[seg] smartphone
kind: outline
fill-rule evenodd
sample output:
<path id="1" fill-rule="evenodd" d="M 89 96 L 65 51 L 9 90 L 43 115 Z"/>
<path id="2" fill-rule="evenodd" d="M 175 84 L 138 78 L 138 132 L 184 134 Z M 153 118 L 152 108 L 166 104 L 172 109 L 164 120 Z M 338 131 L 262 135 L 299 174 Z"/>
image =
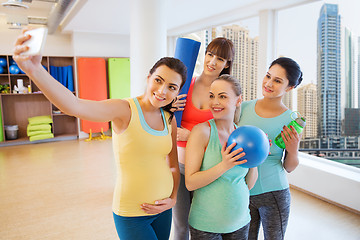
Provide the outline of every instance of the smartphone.
<path id="1" fill-rule="evenodd" d="M 41 27 L 43 28 L 39 28 L 27 31 L 25 34 L 29 34 L 32 37 L 23 44 L 28 46 L 30 46 L 29 47 L 28 51 L 21 53 L 21 55 L 41 55 L 45 44 L 48 30 L 47 28 Z"/>

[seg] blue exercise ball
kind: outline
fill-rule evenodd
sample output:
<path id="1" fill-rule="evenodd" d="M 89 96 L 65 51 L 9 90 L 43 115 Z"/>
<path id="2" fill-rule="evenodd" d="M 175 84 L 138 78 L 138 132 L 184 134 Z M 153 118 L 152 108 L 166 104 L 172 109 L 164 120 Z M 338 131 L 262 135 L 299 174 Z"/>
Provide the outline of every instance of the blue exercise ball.
<path id="1" fill-rule="evenodd" d="M 9 72 L 12 74 L 19 74 L 20 72 L 20 68 L 16 65 L 11 65 L 9 68 Z"/>
<path id="2" fill-rule="evenodd" d="M 6 58 L 1 57 L 0 60 L 0 67 L 6 67 L 7 66 L 7 62 Z"/>
<path id="3" fill-rule="evenodd" d="M 245 156 L 239 159 L 239 161 L 247 159 L 246 163 L 238 165 L 245 168 L 252 168 L 257 166 L 264 162 L 268 155 L 269 154 L 270 146 L 269 140 L 265 133 L 259 128 L 254 126 L 244 125 L 234 130 L 230 135 L 227 142 L 227 147 L 233 143 L 237 143 L 235 147 L 233 147 L 232 151 L 236 150 L 243 147 L 243 152 L 245 152 Z"/>
<path id="4" fill-rule="evenodd" d="M 3 74 L 4 72 L 4 68 L 2 67 L 0 67 L 0 74 Z"/>

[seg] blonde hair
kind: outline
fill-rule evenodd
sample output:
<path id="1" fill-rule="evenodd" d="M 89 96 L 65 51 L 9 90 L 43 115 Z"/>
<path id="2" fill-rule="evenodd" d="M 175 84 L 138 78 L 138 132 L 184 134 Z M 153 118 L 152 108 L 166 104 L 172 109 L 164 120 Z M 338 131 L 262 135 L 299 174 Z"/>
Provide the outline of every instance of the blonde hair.
<path id="1" fill-rule="evenodd" d="M 214 81 L 218 80 L 222 80 L 227 82 L 231 84 L 236 96 L 241 96 L 242 94 L 242 90 L 240 82 L 240 80 L 228 74 L 223 74 L 216 78 Z M 240 119 L 241 106 L 237 106 L 235 111 L 234 118 L 234 120 L 233 120 L 235 124 L 239 124 L 238 123 Z"/>

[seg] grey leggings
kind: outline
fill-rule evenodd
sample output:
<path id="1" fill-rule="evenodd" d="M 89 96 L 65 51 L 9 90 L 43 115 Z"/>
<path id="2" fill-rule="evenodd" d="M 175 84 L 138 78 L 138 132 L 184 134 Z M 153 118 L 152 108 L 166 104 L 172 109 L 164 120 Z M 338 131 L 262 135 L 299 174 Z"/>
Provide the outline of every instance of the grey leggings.
<path id="1" fill-rule="evenodd" d="M 283 190 L 264 193 L 259 195 L 255 195 L 250 197 L 250 205 L 249 205 L 251 217 L 250 227 L 248 239 L 250 240 L 254 240 L 258 239 L 260 224 L 262 224 L 264 232 L 264 240 L 280 240 L 284 239 L 284 237 L 288 221 L 290 210 L 290 202 L 291 198 L 289 188 Z"/>
<path id="2" fill-rule="evenodd" d="M 247 240 L 248 236 L 249 226 L 249 222 L 248 224 L 241 228 L 233 232 L 229 233 L 214 233 L 201 231 L 194 228 L 190 226 L 191 238 L 193 240 Z"/>
<path id="3" fill-rule="evenodd" d="M 184 177 L 185 169 L 184 164 L 179 163 L 180 173 L 180 183 L 177 196 L 177 200 L 176 204 L 173 208 L 174 240 L 188 240 L 189 238 L 189 228 L 188 219 L 192 198 L 193 192 L 189 192 L 186 187 L 185 184 L 185 175 Z"/>

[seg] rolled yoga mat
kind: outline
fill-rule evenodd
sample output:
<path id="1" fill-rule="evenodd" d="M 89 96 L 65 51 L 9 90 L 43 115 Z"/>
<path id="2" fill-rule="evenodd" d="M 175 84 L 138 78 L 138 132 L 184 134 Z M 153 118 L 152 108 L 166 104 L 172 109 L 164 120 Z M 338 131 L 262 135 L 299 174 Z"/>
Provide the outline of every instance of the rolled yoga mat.
<path id="1" fill-rule="evenodd" d="M 79 95 L 80 98 L 85 99 L 98 101 L 107 99 L 107 89 L 106 68 L 106 64 L 105 59 L 101 58 L 79 58 L 77 67 L 78 69 Z M 109 122 L 93 122 L 85 120 L 81 120 L 81 130 L 89 134 L 91 129 L 92 134 L 93 133 L 101 132 L 101 130 L 106 131 L 109 129 Z"/>
<path id="2" fill-rule="evenodd" d="M 129 98 L 130 96 L 130 59 L 128 58 L 109 58 L 108 61 L 109 86 L 109 95 L 110 99 L 118 99 Z"/>
<path id="3" fill-rule="evenodd" d="M 197 41 L 191 39 L 183 38 L 178 38 L 176 44 L 175 52 L 174 57 L 180 60 L 184 63 L 187 68 L 187 77 L 186 81 L 181 90 L 179 94 L 187 94 L 190 86 L 198 54 L 200 46 L 201 43 Z M 179 127 L 181 126 L 181 122 L 183 111 L 176 111 L 174 114 L 176 118 L 178 128 Z"/>

